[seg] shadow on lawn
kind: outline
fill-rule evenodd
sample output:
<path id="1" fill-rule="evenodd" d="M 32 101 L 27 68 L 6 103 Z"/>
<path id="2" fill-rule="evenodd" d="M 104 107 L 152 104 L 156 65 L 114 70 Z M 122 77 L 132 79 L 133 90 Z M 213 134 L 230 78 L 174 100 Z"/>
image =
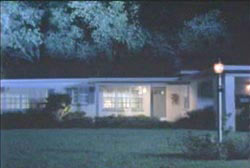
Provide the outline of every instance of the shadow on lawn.
<path id="1" fill-rule="evenodd" d="M 181 153 L 161 153 L 157 154 L 149 153 L 137 153 L 137 155 L 139 155 L 141 157 L 151 157 L 162 158 L 166 158 L 181 159 L 189 159 L 187 156 Z"/>
<path id="2" fill-rule="evenodd" d="M 149 153 L 133 153 L 136 155 L 140 157 L 144 157 L 149 158 L 147 157 L 159 158 L 174 159 L 179 159 L 194 160 L 216 160 L 214 159 L 203 159 L 191 157 L 182 153 L 161 153 L 157 154 Z"/>
<path id="3" fill-rule="evenodd" d="M 87 150 L 81 149 L 61 149 L 51 148 L 47 148 L 49 149 L 44 149 L 40 151 L 43 152 L 48 152 L 63 153 L 88 153 L 100 155 L 102 154 L 102 152 L 94 151 Z"/>

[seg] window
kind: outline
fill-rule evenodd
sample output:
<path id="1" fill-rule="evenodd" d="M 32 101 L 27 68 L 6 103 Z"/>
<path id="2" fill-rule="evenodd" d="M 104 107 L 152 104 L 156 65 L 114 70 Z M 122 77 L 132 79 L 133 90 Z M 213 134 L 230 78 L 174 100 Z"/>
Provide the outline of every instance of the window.
<path id="1" fill-rule="evenodd" d="M 103 106 L 103 110 L 107 111 L 120 112 L 129 111 L 136 112 L 140 112 L 144 111 L 143 108 L 143 95 L 145 91 L 146 88 L 144 86 L 144 88 L 140 86 L 138 87 L 103 87 L 102 90 Z"/>
<path id="2" fill-rule="evenodd" d="M 72 102 L 74 104 L 76 104 L 81 106 L 82 105 L 87 105 L 88 103 L 88 92 L 87 88 L 75 88 L 73 89 Z"/>
<path id="3" fill-rule="evenodd" d="M 28 97 L 24 95 L 12 94 L 4 94 L 3 96 L 2 94 L 1 101 L 1 109 L 8 110 L 21 110 L 30 108 L 30 105 Z"/>

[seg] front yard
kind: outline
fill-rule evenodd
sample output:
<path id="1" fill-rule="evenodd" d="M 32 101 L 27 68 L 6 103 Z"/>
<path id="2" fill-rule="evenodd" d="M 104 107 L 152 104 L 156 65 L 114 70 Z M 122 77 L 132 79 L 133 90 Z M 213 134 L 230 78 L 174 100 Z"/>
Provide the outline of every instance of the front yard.
<path id="1" fill-rule="evenodd" d="M 237 168 L 247 168 L 250 164 L 250 160 L 219 161 L 213 160 L 206 161 L 202 160 L 191 160 L 182 155 L 182 139 L 189 130 L 161 129 L 39 129 L 28 129 L 26 130 L 1 130 L 1 168 Z M 237 133 L 232 136 L 245 136 L 245 133 Z M 206 133 L 206 131 L 193 131 L 198 134 Z"/>

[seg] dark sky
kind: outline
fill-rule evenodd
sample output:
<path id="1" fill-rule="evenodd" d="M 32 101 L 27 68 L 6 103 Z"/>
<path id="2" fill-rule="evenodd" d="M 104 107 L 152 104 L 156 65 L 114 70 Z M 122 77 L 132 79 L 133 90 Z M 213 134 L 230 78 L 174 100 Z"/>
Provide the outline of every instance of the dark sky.
<path id="1" fill-rule="evenodd" d="M 182 28 L 184 21 L 189 20 L 198 15 L 206 13 L 211 10 L 216 9 L 220 9 L 222 17 L 225 21 L 225 23 L 232 36 L 233 42 L 233 55 L 237 54 L 238 59 L 244 63 L 250 56 L 250 7 L 250 1 L 240 1 L 218 2 L 220 1 L 210 2 L 192 1 L 186 2 L 182 1 L 176 2 L 162 2 L 144 2 L 141 9 L 142 11 L 142 22 L 146 25 L 154 30 L 158 31 L 165 32 L 170 35 L 176 33 Z M 232 56 L 229 56 L 228 59 L 230 60 Z"/>

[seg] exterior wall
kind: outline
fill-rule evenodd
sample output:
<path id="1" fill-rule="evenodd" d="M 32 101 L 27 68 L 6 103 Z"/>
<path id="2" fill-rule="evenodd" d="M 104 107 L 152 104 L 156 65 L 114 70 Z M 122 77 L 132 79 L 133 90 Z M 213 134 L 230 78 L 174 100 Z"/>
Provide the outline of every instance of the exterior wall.
<path id="1" fill-rule="evenodd" d="M 186 112 L 189 111 L 190 106 L 189 99 L 189 86 L 184 84 L 170 84 L 168 85 L 167 86 L 167 100 L 166 98 L 167 104 L 167 121 L 173 122 L 181 118 L 186 117 Z"/>
<path id="2" fill-rule="evenodd" d="M 223 103 L 223 110 L 224 114 L 222 115 L 226 116 L 225 129 L 229 130 L 233 130 L 234 131 L 236 127 L 235 118 L 236 118 L 236 114 L 235 97 L 235 79 L 234 75 L 230 74 L 224 74 L 223 87 L 224 85 Z"/>
<path id="3" fill-rule="evenodd" d="M 196 110 L 203 109 L 207 107 L 214 107 L 215 105 L 215 103 L 214 98 L 215 100 L 214 93 L 214 78 L 212 77 L 208 77 L 210 78 L 207 78 L 196 80 L 191 81 L 190 86 L 190 111 Z M 200 93 L 202 91 L 205 93 Z"/>
<path id="4" fill-rule="evenodd" d="M 27 107 L 31 108 L 40 103 L 45 103 L 47 98 L 50 93 L 50 92 L 57 93 L 68 94 L 72 97 L 75 96 L 68 92 L 68 88 L 74 88 L 85 87 L 88 89 L 89 85 L 87 84 L 85 80 L 22 80 L 18 81 L 7 81 L 1 82 L 1 112 L 21 111 L 25 111 L 27 109 L 23 107 L 21 107 L 18 104 L 16 109 L 12 108 L 11 109 L 7 106 L 9 106 L 6 102 L 10 100 L 5 100 L 6 97 L 19 97 L 24 99 L 24 98 L 28 99 L 28 103 L 31 104 Z M 87 116 L 95 116 L 95 102 L 94 100 L 90 103 L 88 103 L 80 106 L 80 108 L 78 108 L 75 104 L 71 105 L 71 111 L 76 112 L 74 111 L 86 112 Z M 92 93 L 86 93 L 87 100 L 89 96 L 94 96 L 94 92 Z M 20 102 L 16 102 L 17 104 Z"/>
<path id="5" fill-rule="evenodd" d="M 190 98 L 189 96 L 190 100 L 190 107 L 189 109 L 190 111 L 198 109 L 198 83 L 197 81 L 194 81 L 190 82 L 190 89 L 189 94 L 190 92 Z"/>

